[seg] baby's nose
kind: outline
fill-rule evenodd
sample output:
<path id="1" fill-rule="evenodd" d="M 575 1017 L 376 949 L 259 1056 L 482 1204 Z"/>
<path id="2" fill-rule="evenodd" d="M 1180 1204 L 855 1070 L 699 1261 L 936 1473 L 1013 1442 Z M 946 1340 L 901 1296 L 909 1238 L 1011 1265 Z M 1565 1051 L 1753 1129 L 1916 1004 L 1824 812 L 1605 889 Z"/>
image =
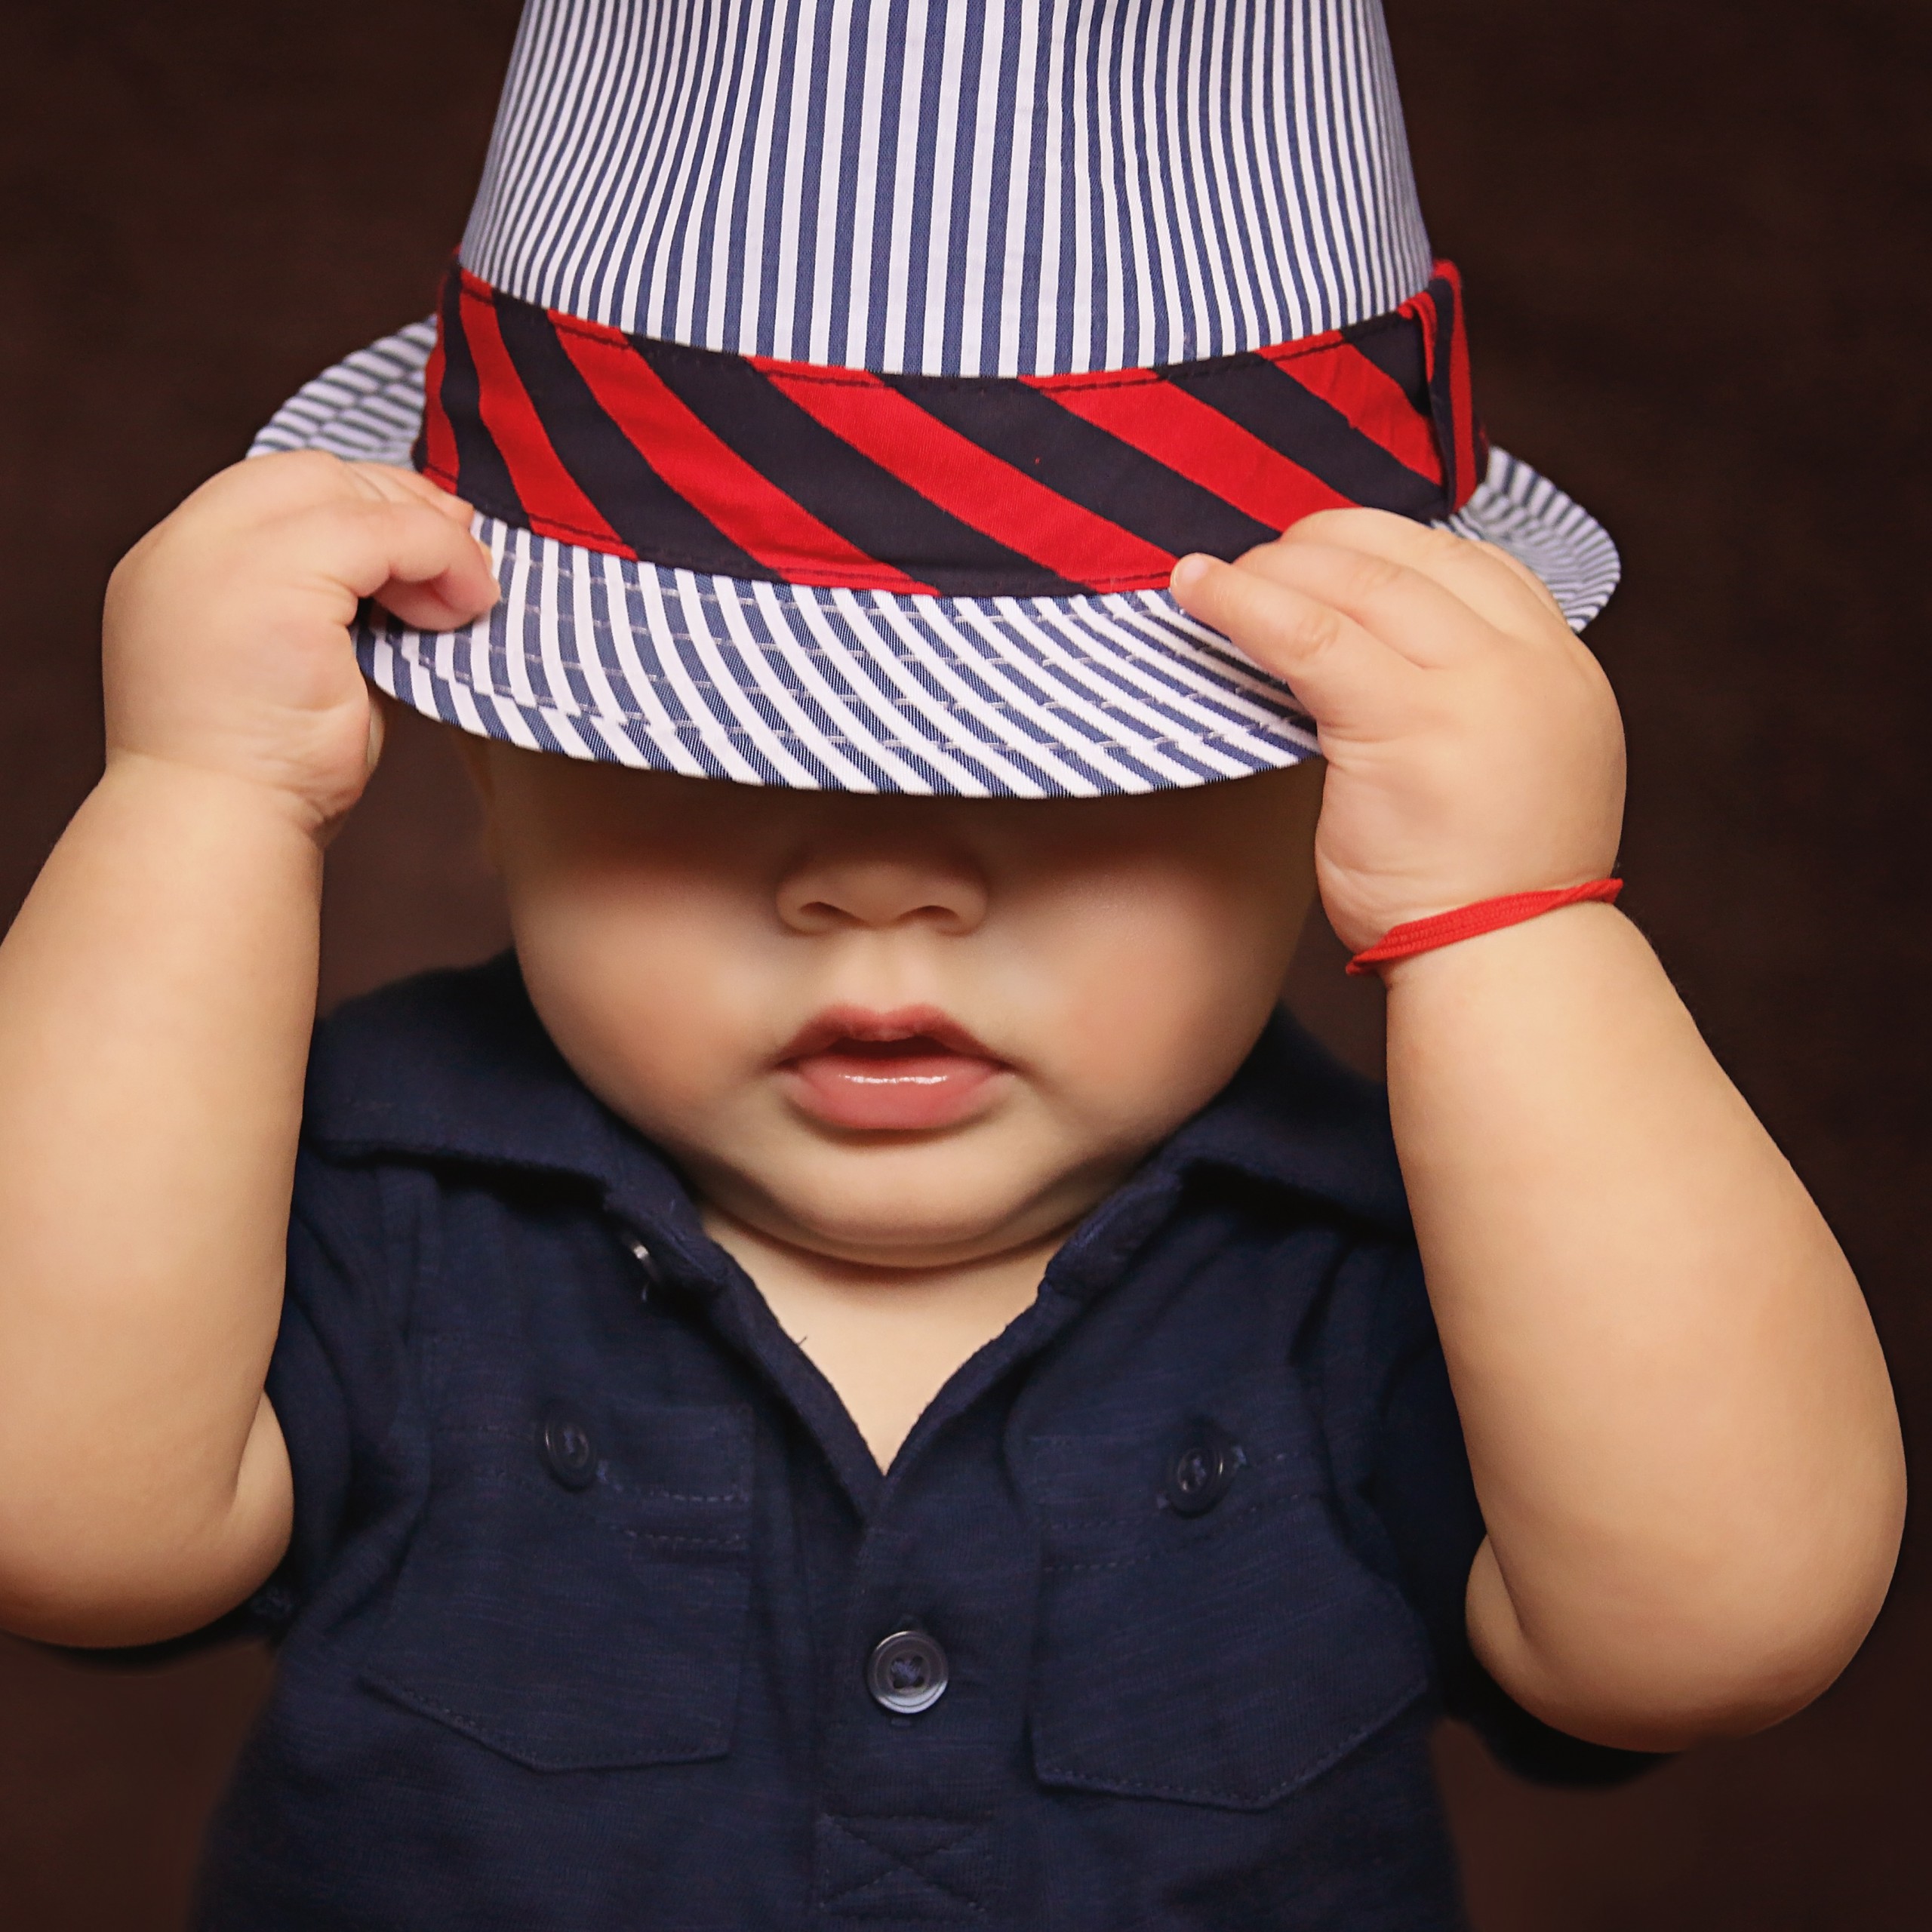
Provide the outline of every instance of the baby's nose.
<path id="1" fill-rule="evenodd" d="M 968 862 L 949 857 L 912 857 L 874 854 L 823 854 L 808 859 L 783 880 L 778 894 L 779 915 L 789 928 L 803 934 L 821 934 L 850 928 L 885 929 L 918 924 L 949 936 L 962 936 L 976 929 L 986 916 L 987 892 L 985 881 Z"/>

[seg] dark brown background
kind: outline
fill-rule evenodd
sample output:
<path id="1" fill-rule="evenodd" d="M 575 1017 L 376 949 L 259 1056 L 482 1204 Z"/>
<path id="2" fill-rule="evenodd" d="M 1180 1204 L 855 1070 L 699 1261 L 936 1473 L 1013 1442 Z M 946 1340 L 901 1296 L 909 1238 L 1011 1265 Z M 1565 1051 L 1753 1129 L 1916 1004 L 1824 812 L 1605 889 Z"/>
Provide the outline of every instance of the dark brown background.
<path id="1" fill-rule="evenodd" d="M 1592 634 L 1623 698 L 1633 754 L 1626 903 L 1651 932 L 1720 1052 L 1821 1198 L 1870 1290 L 1909 1419 L 1932 1413 L 1932 1342 L 1921 1294 L 1932 924 L 1925 898 L 1928 452 L 1932 13 L 1922 0 L 1389 1 L 1435 239 L 1471 278 L 1479 377 L 1493 428 L 1597 509 L 1625 546 L 1628 586 Z M 97 768 L 95 612 L 113 558 L 199 478 L 230 459 L 285 392 L 340 354 L 421 312 L 464 213 L 514 21 L 512 0 L 339 0 L 330 5 L 6 0 L 0 7 L 0 914 L 9 914 Z M 1550 1795 L 1515 1785 L 1454 1737 L 1442 1755 L 1480 1930 L 1886 1932 L 1932 1923 L 1919 1837 L 1932 1763 L 1932 1577 L 1916 1537 L 1879 1629 L 1845 1681 L 1809 1713 L 1762 1740 L 1698 1753 L 1613 1796 Z M 179 1924 L 197 1830 L 266 1680 L 265 1660 L 245 1651 L 133 1676 L 0 1644 L 0 1923 L 11 1932 L 142 1932 Z M 493 946 L 500 925 L 446 748 L 424 726 L 407 728 L 332 861 L 327 996 Z M 1340 980 L 1324 934 L 1301 969 L 1306 1008 L 1355 1057 L 1374 1060 L 1377 1012 Z"/>

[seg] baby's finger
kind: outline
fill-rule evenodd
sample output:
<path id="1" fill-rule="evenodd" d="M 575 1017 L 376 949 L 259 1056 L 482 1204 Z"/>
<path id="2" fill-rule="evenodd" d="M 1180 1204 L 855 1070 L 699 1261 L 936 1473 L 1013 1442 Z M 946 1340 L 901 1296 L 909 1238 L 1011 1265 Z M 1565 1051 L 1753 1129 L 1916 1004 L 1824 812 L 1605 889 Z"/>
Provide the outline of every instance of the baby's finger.
<path id="1" fill-rule="evenodd" d="M 1528 567 L 1496 546 L 1403 517 L 1368 509 L 1319 512 L 1293 527 L 1281 541 L 1288 549 L 1302 543 L 1336 544 L 1411 569 L 1438 583 L 1490 622 L 1515 634 L 1533 633 L 1553 617 L 1567 626 L 1567 621 L 1548 589 Z"/>
<path id="2" fill-rule="evenodd" d="M 317 514 L 328 529 L 336 568 L 345 587 L 358 597 L 374 596 L 405 623 L 425 630 L 450 629 L 469 621 L 496 603 L 499 589 L 491 558 L 474 537 L 432 506 L 399 494 L 333 508 Z"/>
<path id="3" fill-rule="evenodd" d="M 1496 543 L 1472 538 L 1460 538 L 1464 552 L 1473 552 L 1506 571 L 1518 580 L 1537 608 L 1570 629 L 1570 620 L 1547 583 L 1526 563 Z"/>
<path id="4" fill-rule="evenodd" d="M 475 513 L 470 503 L 412 469 L 389 464 L 358 462 L 347 466 L 357 480 L 368 489 L 391 500 L 408 500 L 423 503 L 467 529 Z"/>
<path id="5" fill-rule="evenodd" d="M 392 503 L 429 510 L 460 535 L 455 547 L 462 568 L 418 579 L 399 569 L 372 595 L 403 621 L 417 629 L 433 631 L 455 628 L 493 606 L 500 592 L 488 551 L 471 534 L 472 506 L 413 470 L 390 465 L 359 463 L 352 466 Z"/>
<path id="6" fill-rule="evenodd" d="M 376 771 L 386 744 L 392 717 L 401 709 L 396 700 L 386 693 L 371 685 L 369 689 L 370 702 L 367 753 L 368 771 L 372 774 Z"/>
<path id="7" fill-rule="evenodd" d="M 1412 668 L 1352 619 L 1293 585 L 1276 581 L 1260 571 L 1197 554 L 1182 558 L 1171 577 L 1174 594 L 1187 613 L 1221 632 L 1263 669 L 1282 679 L 1324 729 L 1354 733 L 1393 713 Z"/>
<path id="8" fill-rule="evenodd" d="M 1438 668 L 1463 662 L 1498 641 L 1498 627 L 1434 579 L 1386 557 L 1358 549 L 1306 540 L 1264 545 L 1241 558 L 1238 570 L 1260 576 L 1339 611 L 1401 658 L 1423 668 Z"/>

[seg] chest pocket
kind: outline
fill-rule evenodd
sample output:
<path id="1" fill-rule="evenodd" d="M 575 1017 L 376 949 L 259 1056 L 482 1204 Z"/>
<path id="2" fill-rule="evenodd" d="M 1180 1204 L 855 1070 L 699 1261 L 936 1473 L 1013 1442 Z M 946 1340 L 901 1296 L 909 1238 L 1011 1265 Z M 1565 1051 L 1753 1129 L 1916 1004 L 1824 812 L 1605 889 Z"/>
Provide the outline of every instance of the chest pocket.
<path id="1" fill-rule="evenodd" d="M 1182 1423 L 1160 1440 L 1037 1438 L 1031 1446 L 1044 1541 L 1041 1617 L 1032 1701 L 1032 1741 L 1037 1776 L 1045 1785 L 1247 1810 L 1269 1806 L 1321 1774 L 1391 1721 L 1427 1687 L 1426 1647 L 1417 1620 L 1396 1589 L 1365 1567 L 1343 1542 L 1311 1457 L 1265 1429 L 1248 1432 L 1232 1417 Z"/>
<path id="2" fill-rule="evenodd" d="M 604 1399 L 582 1404 L 506 1398 L 502 1404 L 474 1403 L 434 1432 L 430 1498 L 406 1554 L 393 1604 L 365 1668 L 370 1684 L 395 1700 L 539 1770 L 614 1768 L 718 1758 L 728 1751 L 748 1625 L 753 1444 L 751 1412 L 731 1406 L 669 1407 Z"/>

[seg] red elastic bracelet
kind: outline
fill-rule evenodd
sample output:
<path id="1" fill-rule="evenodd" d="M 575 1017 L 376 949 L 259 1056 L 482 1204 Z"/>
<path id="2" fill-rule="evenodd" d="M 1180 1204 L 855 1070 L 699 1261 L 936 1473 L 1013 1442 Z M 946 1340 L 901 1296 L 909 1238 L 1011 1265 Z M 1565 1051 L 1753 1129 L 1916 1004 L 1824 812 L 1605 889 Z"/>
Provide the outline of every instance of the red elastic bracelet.
<path id="1" fill-rule="evenodd" d="M 1604 878 L 1569 888 L 1509 895 L 1480 902 L 1438 915 L 1395 926 L 1376 946 L 1355 955 L 1346 969 L 1350 975 L 1366 975 L 1377 967 L 1523 922 L 1569 905 L 1588 902 L 1614 903 L 1623 888 L 1622 879 Z"/>

